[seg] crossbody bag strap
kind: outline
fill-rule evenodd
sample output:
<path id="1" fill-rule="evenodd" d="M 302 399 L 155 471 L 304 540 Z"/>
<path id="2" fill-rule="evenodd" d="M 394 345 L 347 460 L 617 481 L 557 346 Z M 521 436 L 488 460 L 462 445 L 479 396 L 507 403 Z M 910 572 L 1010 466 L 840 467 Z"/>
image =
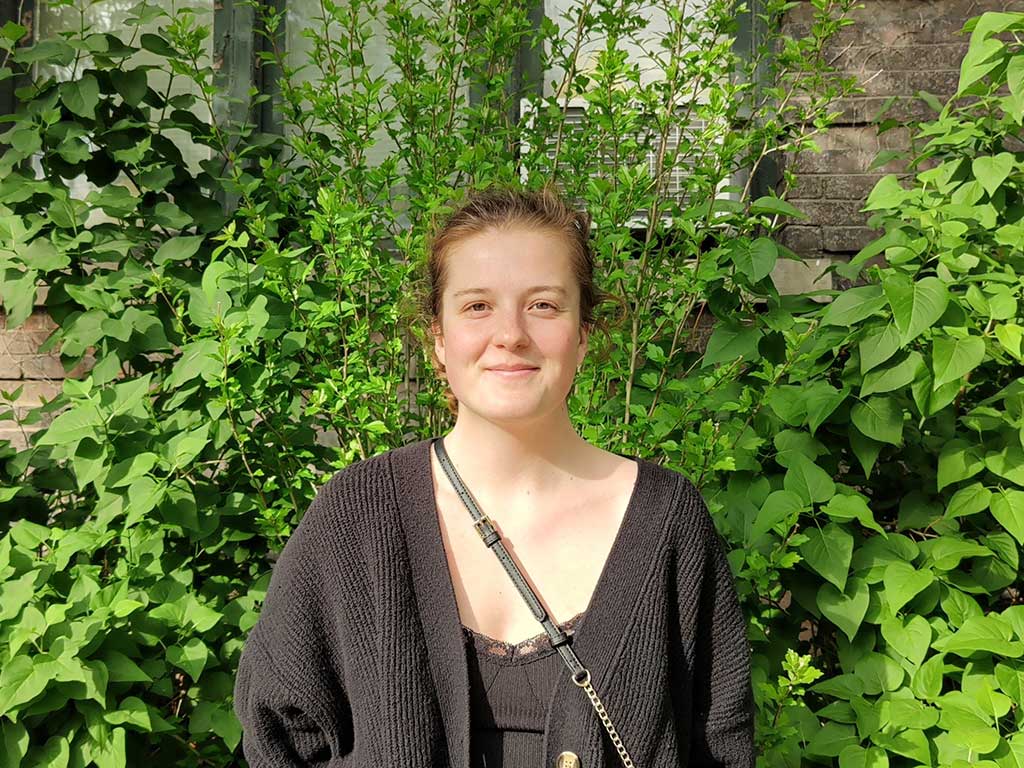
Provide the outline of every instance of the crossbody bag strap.
<path id="1" fill-rule="evenodd" d="M 617 732 L 590 681 L 590 672 L 581 662 L 568 642 L 568 635 L 552 621 L 537 596 L 508 552 L 499 533 L 488 516 L 481 511 L 455 469 L 444 447 L 443 438 L 435 438 L 432 443 L 439 462 L 457 494 L 469 511 L 475 528 L 483 541 L 496 555 L 533 614 L 542 625 L 550 640 L 569 669 L 572 681 L 578 686 L 584 689 L 608 733 L 626 768 L 636 768 L 625 749 Z"/>

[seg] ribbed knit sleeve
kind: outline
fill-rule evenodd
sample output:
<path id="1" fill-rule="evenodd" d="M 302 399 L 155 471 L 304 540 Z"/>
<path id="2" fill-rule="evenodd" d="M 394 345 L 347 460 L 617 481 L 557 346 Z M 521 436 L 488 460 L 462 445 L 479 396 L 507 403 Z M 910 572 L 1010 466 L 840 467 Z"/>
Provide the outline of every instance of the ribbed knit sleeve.
<path id="1" fill-rule="evenodd" d="M 237 670 L 234 688 L 234 709 L 243 729 L 243 752 L 251 768 L 312 768 L 341 765 L 340 758 L 351 751 L 353 738 L 351 712 L 345 690 L 343 670 L 344 650 L 335 616 L 339 585 L 338 569 L 333 566 L 329 536 L 338 529 L 337 503 L 328 484 L 319 492 L 277 559 L 258 621 L 247 637 Z"/>
<path id="2" fill-rule="evenodd" d="M 727 560 L 724 543 L 702 501 L 701 503 L 705 548 L 704 571 L 700 596 L 699 621 L 694 664 L 693 721 L 690 761 L 691 767 L 718 766 L 733 768 L 750 768 L 755 765 L 754 728 L 754 707 L 750 667 L 750 651 L 746 631 L 746 621 L 740 607 L 733 577 Z"/>

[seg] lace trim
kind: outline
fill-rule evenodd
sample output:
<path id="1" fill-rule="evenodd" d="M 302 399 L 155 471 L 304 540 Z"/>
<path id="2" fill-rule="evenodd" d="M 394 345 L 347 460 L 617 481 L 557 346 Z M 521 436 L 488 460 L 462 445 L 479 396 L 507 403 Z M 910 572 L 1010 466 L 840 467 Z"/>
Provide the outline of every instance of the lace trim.
<path id="1" fill-rule="evenodd" d="M 545 631 L 517 643 L 510 643 L 494 638 L 462 625 L 463 632 L 467 639 L 472 640 L 477 651 L 492 657 L 508 660 L 515 660 L 549 651 L 555 652 Z M 575 627 L 584 616 L 585 610 L 558 625 L 564 631 L 571 637 L 574 633 Z"/>

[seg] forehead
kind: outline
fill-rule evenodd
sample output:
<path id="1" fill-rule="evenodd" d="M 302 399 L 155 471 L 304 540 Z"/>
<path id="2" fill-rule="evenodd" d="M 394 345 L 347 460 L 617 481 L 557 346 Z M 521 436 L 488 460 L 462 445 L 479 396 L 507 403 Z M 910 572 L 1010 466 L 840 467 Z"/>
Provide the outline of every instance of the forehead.
<path id="1" fill-rule="evenodd" d="M 489 229 L 457 241 L 448 251 L 446 292 L 452 292 L 472 285 L 495 288 L 510 286 L 545 284 L 563 285 L 569 290 L 575 282 L 572 272 L 570 247 L 565 237 L 556 232 L 520 227 Z"/>

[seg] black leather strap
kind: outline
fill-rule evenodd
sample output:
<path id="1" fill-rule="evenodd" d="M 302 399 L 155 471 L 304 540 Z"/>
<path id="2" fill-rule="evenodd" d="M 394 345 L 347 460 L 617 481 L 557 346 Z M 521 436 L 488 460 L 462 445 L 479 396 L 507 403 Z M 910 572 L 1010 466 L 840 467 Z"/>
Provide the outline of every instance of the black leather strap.
<path id="1" fill-rule="evenodd" d="M 542 625 L 552 644 L 563 658 L 575 681 L 580 682 L 589 674 L 576 655 L 569 643 L 569 638 L 550 618 L 534 592 L 509 554 L 498 531 L 494 527 L 491 520 L 481 511 L 455 469 L 443 445 L 443 438 L 434 438 L 432 444 L 439 461 L 453 487 L 473 518 L 474 526 L 484 542 L 496 555 L 534 615 Z"/>

